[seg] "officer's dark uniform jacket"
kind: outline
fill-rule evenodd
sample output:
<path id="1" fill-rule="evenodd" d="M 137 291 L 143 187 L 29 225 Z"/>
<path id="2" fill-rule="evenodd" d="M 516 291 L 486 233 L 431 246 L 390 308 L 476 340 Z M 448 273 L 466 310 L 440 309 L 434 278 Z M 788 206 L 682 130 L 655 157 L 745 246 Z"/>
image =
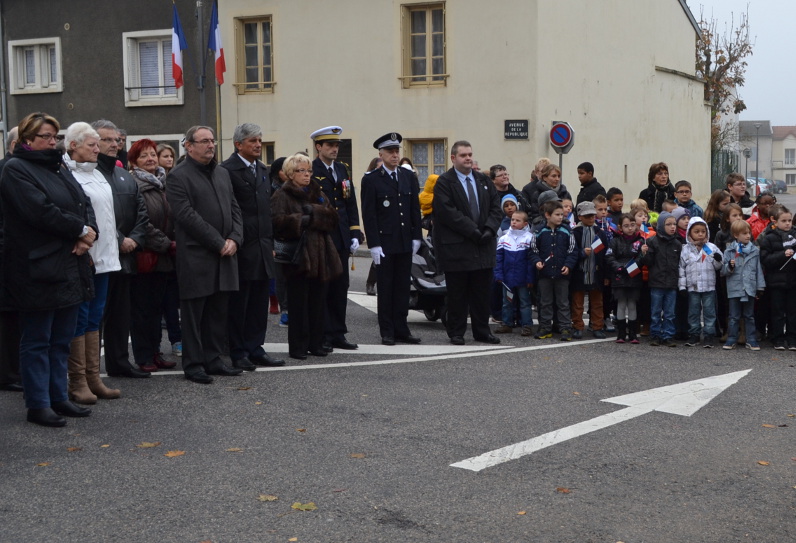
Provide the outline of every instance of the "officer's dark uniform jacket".
<path id="1" fill-rule="evenodd" d="M 365 240 L 360 227 L 359 211 L 349 168 L 344 163 L 333 161 L 333 167 L 336 174 L 337 180 L 329 176 L 328 167 L 319 157 L 312 162 L 313 172 L 313 178 L 321 187 L 324 193 L 338 213 L 339 217 L 339 223 L 337 228 L 331 232 L 332 239 L 338 252 L 347 252 L 351 245 L 351 240 L 356 238 L 361 243 Z"/>
<path id="2" fill-rule="evenodd" d="M 381 247 L 385 255 L 412 252 L 412 240 L 422 238 L 418 192 L 418 188 L 410 172 L 403 168 L 397 167 L 397 184 L 382 167 L 366 174 L 362 181 L 362 195 L 363 221 L 369 247 Z"/>

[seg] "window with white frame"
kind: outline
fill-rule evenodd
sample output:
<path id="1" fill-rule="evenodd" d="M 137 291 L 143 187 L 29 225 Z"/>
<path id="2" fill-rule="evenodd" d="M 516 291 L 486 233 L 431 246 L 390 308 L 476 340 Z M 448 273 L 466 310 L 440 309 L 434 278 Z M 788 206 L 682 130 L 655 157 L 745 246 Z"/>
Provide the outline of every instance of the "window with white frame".
<path id="1" fill-rule="evenodd" d="M 796 149 L 784 149 L 785 154 L 784 163 L 786 165 L 796 165 Z"/>
<path id="2" fill-rule="evenodd" d="M 9 73 L 10 77 L 9 86 L 11 94 L 42 93 L 59 92 L 63 90 L 61 67 L 61 47 L 59 37 L 25 40 L 13 40 L 8 42 L 9 66 Z"/>
<path id="3" fill-rule="evenodd" d="M 408 151 L 407 155 L 411 157 L 414 166 L 418 173 L 418 177 L 421 187 L 424 185 L 427 178 L 430 174 L 443 174 L 446 170 L 446 140 L 442 139 L 435 139 L 433 140 L 404 140 L 408 147 Z"/>
<path id="4" fill-rule="evenodd" d="M 792 186 L 796 185 L 796 174 L 786 174 L 786 183 L 788 186 Z"/>
<path id="5" fill-rule="evenodd" d="M 129 107 L 157 105 L 183 105 L 183 88 L 176 89 L 172 75 L 171 42 L 171 29 L 164 30 L 129 32 L 123 34 L 124 47 L 123 52 L 125 99 L 125 105 Z"/>

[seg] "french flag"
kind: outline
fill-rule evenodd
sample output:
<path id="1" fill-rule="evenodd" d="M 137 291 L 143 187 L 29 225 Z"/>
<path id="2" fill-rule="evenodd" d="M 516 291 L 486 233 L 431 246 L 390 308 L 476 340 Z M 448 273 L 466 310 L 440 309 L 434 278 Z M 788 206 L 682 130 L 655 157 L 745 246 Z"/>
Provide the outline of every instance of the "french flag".
<path id="1" fill-rule="evenodd" d="M 208 48 L 214 52 L 215 62 L 215 73 L 218 84 L 221 85 L 224 83 L 224 74 L 226 70 L 225 60 L 218 19 L 217 3 L 214 3 L 211 15 L 210 26 L 210 33 L 208 43 Z"/>
<path id="2" fill-rule="evenodd" d="M 601 252 L 605 249 L 605 246 L 599 237 L 596 237 L 591 246 L 592 249 L 594 254 L 597 254 Z"/>
<path id="3" fill-rule="evenodd" d="M 179 89 L 184 85 L 183 72 L 183 65 L 182 50 L 187 49 L 187 44 L 178 15 L 176 4 L 173 4 L 173 17 L 172 40 L 172 76 L 175 83 L 175 87 Z"/>
<path id="4" fill-rule="evenodd" d="M 643 238 L 645 238 L 645 239 L 649 237 L 649 228 L 647 224 L 643 222 L 640 228 L 640 232 Z"/>
<path id="5" fill-rule="evenodd" d="M 702 250 L 701 260 L 703 263 L 707 256 L 712 255 L 713 252 L 707 244 L 704 244 Z"/>
<path id="6" fill-rule="evenodd" d="M 631 277 L 638 275 L 641 271 L 635 260 L 632 260 L 626 268 L 627 273 Z"/>

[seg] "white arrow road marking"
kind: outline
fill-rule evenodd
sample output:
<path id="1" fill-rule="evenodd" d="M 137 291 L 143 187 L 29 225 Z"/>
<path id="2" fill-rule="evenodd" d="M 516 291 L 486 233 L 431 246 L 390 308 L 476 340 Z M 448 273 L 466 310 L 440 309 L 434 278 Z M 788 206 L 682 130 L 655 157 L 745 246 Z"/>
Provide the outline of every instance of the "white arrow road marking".
<path id="1" fill-rule="evenodd" d="M 532 439 L 511 445 L 451 464 L 451 466 L 470 470 L 477 472 L 489 467 L 525 456 L 542 449 L 607 427 L 655 411 L 686 416 L 693 414 L 727 388 L 749 373 L 752 369 L 720 375 L 601 400 L 607 402 L 630 406 L 624 409 L 541 435 Z"/>
<path id="2" fill-rule="evenodd" d="M 398 343 L 395 347 L 378 344 L 359 344 L 359 348 L 355 350 L 336 349 L 328 356 L 335 357 L 342 355 L 389 355 L 412 356 L 425 356 L 451 354 L 481 351 L 492 351 L 513 348 L 509 345 L 473 344 L 461 346 L 435 344 L 417 345 L 411 345 Z M 269 353 L 289 353 L 289 343 L 265 343 L 262 348 Z"/>

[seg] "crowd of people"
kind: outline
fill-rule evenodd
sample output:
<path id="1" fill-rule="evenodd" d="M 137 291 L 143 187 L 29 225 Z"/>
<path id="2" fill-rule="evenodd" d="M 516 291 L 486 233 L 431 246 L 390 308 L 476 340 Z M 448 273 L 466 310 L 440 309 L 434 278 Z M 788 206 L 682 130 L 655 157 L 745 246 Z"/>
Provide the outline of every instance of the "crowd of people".
<path id="1" fill-rule="evenodd" d="M 459 140 L 451 146 L 451 169 L 428 177 L 422 189 L 410 159 L 400 157 L 401 134 L 389 132 L 372 143 L 378 154 L 361 180 L 362 222 L 350 167 L 337 159 L 343 128 L 331 125 L 311 133 L 316 158 L 301 152 L 275 160 L 270 169 L 261 162 L 262 129 L 248 122 L 234 128 L 232 155 L 218 162 L 213 128 L 195 125 L 186 131 L 181 159 L 171 146 L 148 139 L 137 140 L 127 150 L 123 131 L 107 120 L 72 123 L 62 136 L 60 122 L 45 113 L 31 113 L 9 134 L 7 155 L 0 163 L 0 210 L 2 214 L 2 276 L 0 296 L 0 388 L 23 392 L 28 421 L 45 426 L 65 426 L 67 417 L 89 417 L 89 404 L 121 397 L 122 390 L 108 387 L 100 377 L 101 345 L 109 377 L 145 378 L 157 371 L 177 367 L 161 353 L 162 322 L 187 380 L 209 385 L 216 375 L 228 376 L 286 363 L 264 351 L 269 313 L 281 313 L 280 324 L 288 326 L 289 358 L 325 357 L 335 349 L 356 350 L 359 346 L 347 339 L 348 258 L 367 240 L 373 264 L 367 290 L 377 295 L 378 324 L 382 345 L 422 343 L 407 324 L 412 262 L 425 237 L 446 280 L 447 333 L 452 345 L 464 345 L 468 316 L 474 341 L 495 344 L 518 327 L 522 335 L 546 340 L 556 333 L 565 341 L 582 338 L 587 326 L 596 339 L 616 331 L 616 342 L 639 343 L 638 335 L 651 335 L 650 345 L 712 346 L 718 336 L 727 350 L 742 344 L 755 351 L 766 338 L 778 349 L 796 350 L 796 316 L 791 262 L 796 244 L 791 213 L 767 193 L 750 202 L 742 175 L 729 174 L 726 190 L 714 191 L 704 210 L 692 200 L 689 181 L 670 182 L 667 164 L 652 164 L 647 186 L 624 214 L 624 196 L 618 188 L 603 189 L 588 161 L 577 167 L 580 190 L 575 199 L 565 187 L 559 167 L 542 158 L 522 191 L 512 187 L 507 169 L 498 163 L 485 174 L 479 170 L 470 142 Z"/>

